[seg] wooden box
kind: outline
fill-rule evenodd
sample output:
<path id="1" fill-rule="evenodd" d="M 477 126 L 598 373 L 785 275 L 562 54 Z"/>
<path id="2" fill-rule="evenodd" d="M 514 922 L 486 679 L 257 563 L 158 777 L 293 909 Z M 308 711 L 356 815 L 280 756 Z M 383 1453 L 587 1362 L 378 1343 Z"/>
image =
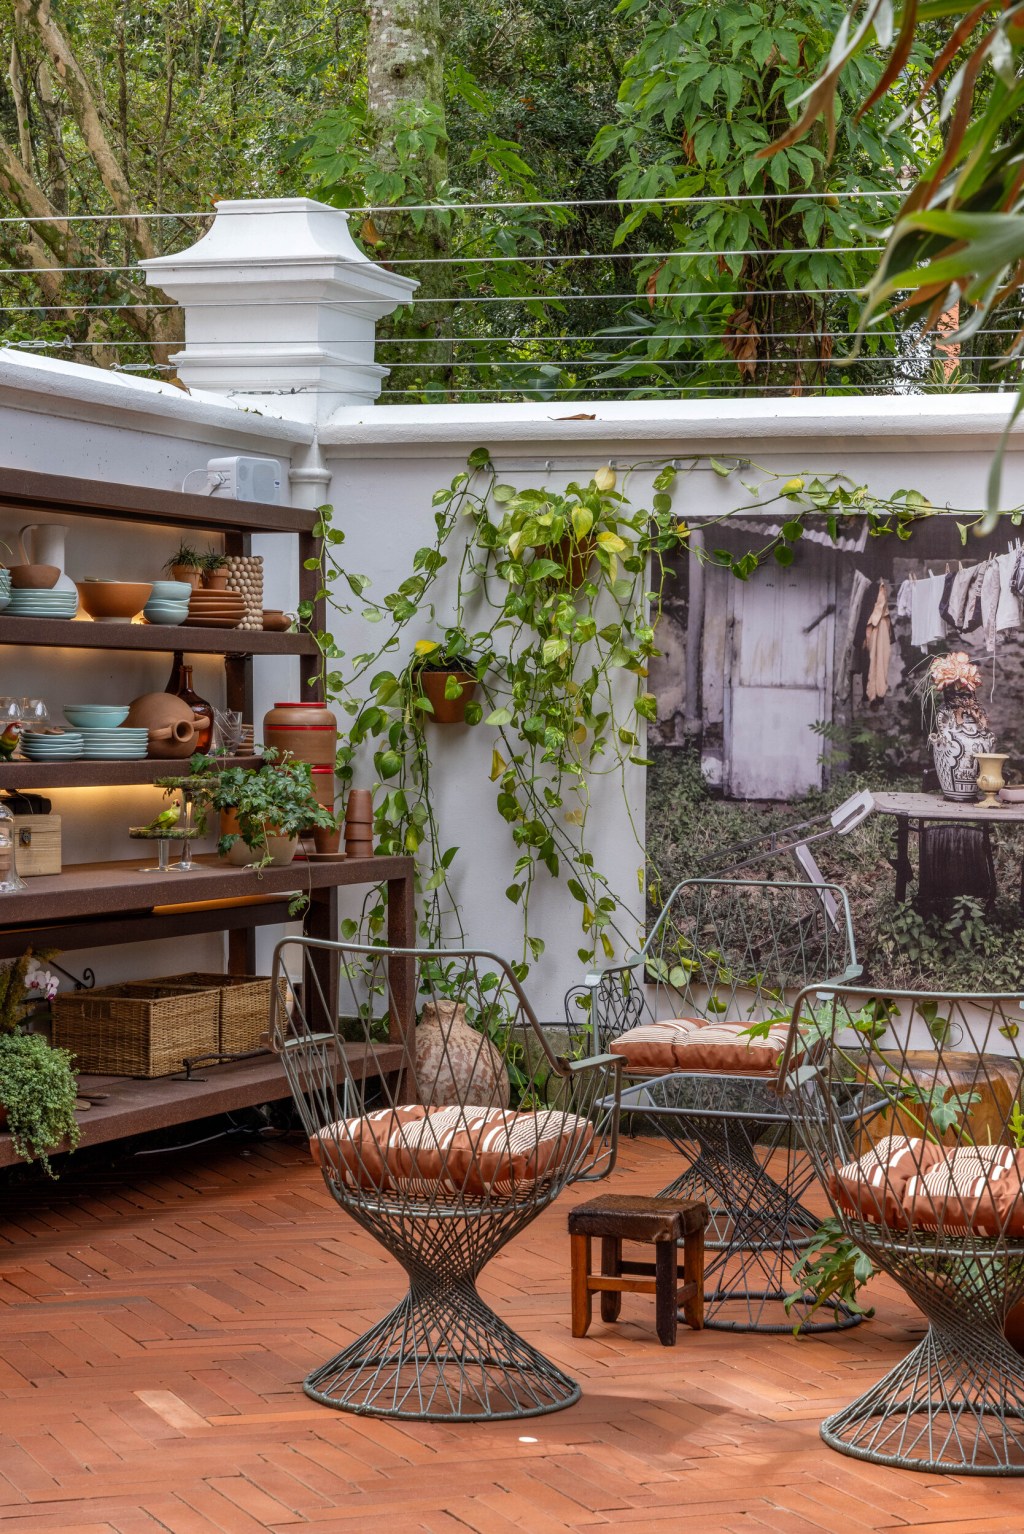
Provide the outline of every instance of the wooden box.
<path id="1" fill-rule="evenodd" d="M 51 813 L 44 815 L 17 815 L 13 816 L 17 872 L 22 878 L 58 874 L 62 872 L 61 826 L 61 816 Z"/>

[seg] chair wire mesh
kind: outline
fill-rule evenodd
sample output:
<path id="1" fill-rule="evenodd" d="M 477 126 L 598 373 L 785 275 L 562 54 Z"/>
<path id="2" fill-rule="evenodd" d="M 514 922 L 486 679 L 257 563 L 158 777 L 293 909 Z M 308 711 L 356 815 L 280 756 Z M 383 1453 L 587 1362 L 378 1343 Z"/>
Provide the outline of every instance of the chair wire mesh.
<path id="1" fill-rule="evenodd" d="M 797 1001 L 780 1079 L 798 1102 L 802 1134 L 843 1232 L 907 1292 L 929 1322 L 925 1338 L 877 1384 L 822 1423 L 823 1441 L 847 1455 L 902 1468 L 984 1475 L 1024 1475 L 1024 1360 L 1004 1335 L 1008 1313 L 1024 1299 L 1024 1062 L 1019 1041 L 1024 998 L 1015 994 L 991 995 L 868 990 L 840 985 L 804 992 Z"/>
<path id="2" fill-rule="evenodd" d="M 593 1048 L 600 1053 L 633 1028 L 647 1022 L 678 1018 L 746 1027 L 772 1019 L 789 1023 L 793 998 L 805 985 L 859 975 L 848 898 L 840 886 L 800 882 L 705 878 L 681 881 L 661 910 L 642 949 L 631 959 L 591 975 L 567 997 L 567 1016 L 591 1015 Z M 708 1205 L 705 1325 L 710 1328 L 784 1332 L 811 1312 L 812 1297 L 786 1311 L 783 1303 L 794 1291 L 791 1271 L 820 1223 L 800 1200 L 814 1177 L 813 1166 L 794 1138 L 792 1116 L 765 1078 L 689 1071 L 683 1066 L 670 1074 L 626 1070 L 635 1083 L 623 1095 L 623 1111 L 640 1110 L 633 1124 L 668 1137 L 683 1159 L 679 1175 L 662 1191 L 665 1196 L 698 1199 Z M 808 1330 L 829 1330 L 854 1324 L 859 1318 L 839 1303 L 819 1310 Z"/>
<path id="3" fill-rule="evenodd" d="M 394 1256 L 409 1276 L 408 1295 L 378 1323 L 309 1375 L 304 1388 L 315 1401 L 360 1414 L 427 1420 L 517 1418 L 558 1410 L 579 1399 L 579 1386 L 504 1322 L 478 1294 L 477 1280 L 486 1263 L 573 1181 L 603 1178 L 615 1163 L 621 1062 L 610 1058 L 556 1056 L 510 966 L 497 955 L 466 950 L 406 950 L 294 938 L 277 945 L 270 1042 L 280 1058 L 314 1156 L 334 1200 Z M 327 1006 L 328 979 L 338 988 L 337 1018 Z"/>

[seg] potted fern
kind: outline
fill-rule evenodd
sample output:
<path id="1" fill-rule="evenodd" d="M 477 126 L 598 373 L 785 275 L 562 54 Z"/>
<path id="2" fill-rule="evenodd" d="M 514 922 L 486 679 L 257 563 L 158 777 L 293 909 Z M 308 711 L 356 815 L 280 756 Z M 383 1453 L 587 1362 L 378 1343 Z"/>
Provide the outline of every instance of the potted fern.
<path id="1" fill-rule="evenodd" d="M 47 1153 L 61 1146 L 74 1150 L 81 1136 L 75 1113 L 77 1083 L 69 1051 L 52 1048 L 42 1033 L 24 1032 L 31 1019 L 55 995 L 59 982 L 30 951 L 0 969 L 0 1124 L 11 1136 L 16 1154 L 26 1161 L 37 1159 L 50 1177 L 55 1176 Z"/>

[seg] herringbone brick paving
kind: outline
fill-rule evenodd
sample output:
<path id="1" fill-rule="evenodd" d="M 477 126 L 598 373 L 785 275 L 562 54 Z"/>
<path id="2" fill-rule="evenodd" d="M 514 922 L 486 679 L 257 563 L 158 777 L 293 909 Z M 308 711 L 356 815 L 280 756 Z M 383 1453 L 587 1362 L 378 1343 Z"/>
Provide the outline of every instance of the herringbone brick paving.
<path id="1" fill-rule="evenodd" d="M 876 1286 L 877 1319 L 844 1335 L 802 1339 L 682 1330 L 675 1350 L 654 1340 L 652 1300 L 626 1296 L 623 1321 L 575 1342 L 569 1334 L 567 1208 L 594 1188 L 573 1189 L 492 1263 L 481 1288 L 510 1322 L 584 1384 L 581 1403 L 552 1417 L 471 1426 L 403 1425 L 336 1414 L 302 1395 L 302 1376 L 401 1297 L 403 1276 L 378 1246 L 332 1204 L 299 1141 L 287 1139 L 175 1152 L 104 1175 L 72 1173 L 55 1189 L 8 1191 L 0 1227 L 0 1518 L 9 1534 L 255 1534 L 259 1531 L 358 1534 L 568 1534 L 668 1534 L 683 1527 L 705 1534 L 1023 1534 L 1024 1498 L 1020 1482 L 961 1479 L 873 1468 L 828 1451 L 816 1435 L 821 1417 L 865 1387 L 921 1334 L 921 1319 L 892 1287 Z M 655 1141 L 626 1141 L 611 1188 L 651 1193 L 670 1179 L 673 1153 Z"/>

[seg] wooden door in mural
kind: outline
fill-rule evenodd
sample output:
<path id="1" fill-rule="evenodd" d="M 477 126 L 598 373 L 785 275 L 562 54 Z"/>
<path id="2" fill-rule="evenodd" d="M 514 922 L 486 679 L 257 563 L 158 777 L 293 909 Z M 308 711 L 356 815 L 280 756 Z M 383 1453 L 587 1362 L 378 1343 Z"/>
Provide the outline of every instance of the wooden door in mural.
<path id="1" fill-rule="evenodd" d="M 832 562 L 824 550 L 803 546 L 794 565 L 786 569 L 771 563 L 746 582 L 731 581 L 724 730 L 726 793 L 735 798 L 784 799 L 822 786 L 822 739 L 811 730 L 816 721 L 831 719 L 831 674 L 834 649 L 835 586 Z"/>

